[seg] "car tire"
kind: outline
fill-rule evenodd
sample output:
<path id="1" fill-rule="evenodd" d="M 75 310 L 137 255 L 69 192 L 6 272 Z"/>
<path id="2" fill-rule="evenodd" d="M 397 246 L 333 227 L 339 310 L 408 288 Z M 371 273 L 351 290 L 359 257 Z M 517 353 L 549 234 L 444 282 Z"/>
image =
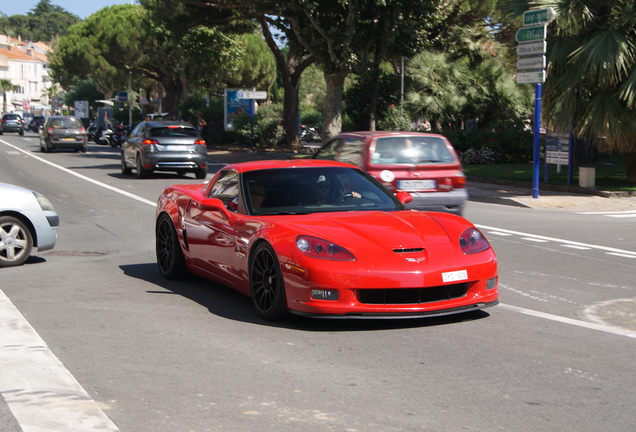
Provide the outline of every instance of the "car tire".
<path id="1" fill-rule="evenodd" d="M 195 171 L 195 175 L 196 179 L 205 179 L 207 175 L 207 168 L 200 168 Z"/>
<path id="2" fill-rule="evenodd" d="M 130 175 L 131 173 L 131 168 L 128 167 L 125 161 L 125 157 L 123 151 L 121 154 L 121 171 L 123 175 Z"/>
<path id="3" fill-rule="evenodd" d="M 87 151 L 87 145 L 86 145 L 82 147 L 80 151 L 82 152 L 80 153 L 86 153 Z"/>
<path id="4" fill-rule="evenodd" d="M 19 133 L 20 136 L 23 136 L 24 134 L 24 130 L 20 130 Z"/>
<path id="5" fill-rule="evenodd" d="M 0 252 L 0 267 L 4 267 L 17 266 L 22 264 L 26 261 L 30 254 L 33 246 L 33 239 L 30 231 L 24 222 L 12 216 L 2 216 L 0 219 L 0 244 L 4 245 Z"/>
<path id="6" fill-rule="evenodd" d="M 136 161 L 136 174 L 138 179 L 144 179 L 148 177 L 149 171 L 144 168 L 140 156 L 137 156 Z"/>
<path id="7" fill-rule="evenodd" d="M 184 256 L 172 221 L 168 215 L 164 213 L 159 218 L 156 225 L 156 257 L 159 270 L 162 276 L 167 279 L 177 279 L 183 276 L 187 273 Z"/>
<path id="8" fill-rule="evenodd" d="M 286 309 L 286 302 L 284 286 L 280 265 L 275 252 L 272 246 L 264 242 L 259 244 L 251 255 L 249 270 L 250 292 L 253 303 L 259 315 L 266 320 L 273 321 L 281 319 L 285 315 Z"/>

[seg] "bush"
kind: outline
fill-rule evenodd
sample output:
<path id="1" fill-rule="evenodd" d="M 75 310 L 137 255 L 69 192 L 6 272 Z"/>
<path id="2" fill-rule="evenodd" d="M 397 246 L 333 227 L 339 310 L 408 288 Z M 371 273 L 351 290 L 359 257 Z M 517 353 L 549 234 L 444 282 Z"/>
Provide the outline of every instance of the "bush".
<path id="1" fill-rule="evenodd" d="M 387 131 L 410 131 L 412 127 L 410 118 L 408 114 L 401 108 L 394 107 L 396 106 L 391 104 L 391 108 L 385 112 L 383 117 L 377 122 L 377 129 Z"/>
<path id="2" fill-rule="evenodd" d="M 522 163 L 532 161 L 533 157 L 533 133 L 519 128 L 506 128 L 498 130 L 477 130 L 473 131 L 447 130 L 441 132 L 453 145 L 464 164 L 479 163 Z"/>
<path id="3" fill-rule="evenodd" d="M 283 133 L 283 129 L 281 124 L 282 118 L 282 106 L 274 103 L 273 105 L 261 106 L 254 115 L 253 122 L 253 141 L 255 146 L 261 148 L 270 148 L 275 146 Z M 250 116 L 245 114 L 235 118 L 235 135 L 237 143 L 242 144 L 249 144 L 251 132 L 250 121 Z"/>

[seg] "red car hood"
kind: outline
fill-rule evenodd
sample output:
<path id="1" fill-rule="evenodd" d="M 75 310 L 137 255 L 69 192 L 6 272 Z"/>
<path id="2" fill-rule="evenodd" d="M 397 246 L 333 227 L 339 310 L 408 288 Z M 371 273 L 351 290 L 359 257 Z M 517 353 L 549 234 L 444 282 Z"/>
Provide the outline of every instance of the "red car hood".
<path id="1" fill-rule="evenodd" d="M 433 245 L 447 244 L 451 242 L 446 232 L 438 222 L 427 213 L 411 211 L 381 212 L 317 213 L 306 215 L 280 217 L 280 222 L 301 234 L 312 235 L 335 243 L 344 247 L 369 248 L 378 247 L 383 249 L 410 248 L 420 248 Z"/>

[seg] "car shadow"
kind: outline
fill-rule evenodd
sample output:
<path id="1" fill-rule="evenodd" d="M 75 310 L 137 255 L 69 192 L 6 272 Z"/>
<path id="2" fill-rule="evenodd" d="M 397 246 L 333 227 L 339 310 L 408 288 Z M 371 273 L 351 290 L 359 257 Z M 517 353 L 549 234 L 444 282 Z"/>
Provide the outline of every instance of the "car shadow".
<path id="1" fill-rule="evenodd" d="M 491 315 L 483 310 L 437 317 L 412 318 L 404 319 L 397 318 L 383 319 L 372 318 L 358 319 L 333 319 L 305 317 L 296 315 L 290 313 L 282 320 L 275 322 L 266 321 L 258 316 L 250 298 L 228 287 L 194 275 L 188 275 L 180 280 L 167 280 L 160 276 L 156 263 L 120 265 L 125 275 L 151 283 L 162 289 L 145 291 L 149 294 L 154 295 L 176 294 L 193 301 L 208 309 L 212 314 L 228 319 L 260 325 L 312 332 L 337 332 L 370 331 L 422 328 L 432 327 L 470 322 L 489 317 Z"/>

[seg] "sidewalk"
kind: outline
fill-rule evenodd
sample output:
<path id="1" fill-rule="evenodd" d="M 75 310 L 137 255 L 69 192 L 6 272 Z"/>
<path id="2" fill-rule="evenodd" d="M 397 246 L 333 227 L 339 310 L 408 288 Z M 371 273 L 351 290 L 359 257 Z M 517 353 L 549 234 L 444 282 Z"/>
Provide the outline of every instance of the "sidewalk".
<path id="1" fill-rule="evenodd" d="M 489 179 L 469 178 L 467 182 L 467 187 L 470 201 L 490 203 L 537 209 L 556 209 L 576 211 L 636 211 L 636 196 L 631 196 L 593 190 L 587 190 L 580 189 L 575 192 L 573 187 L 551 187 L 557 190 L 543 190 L 542 188 L 550 185 L 539 184 L 538 198 L 533 198 L 533 193 L 531 185 L 524 187 L 514 186 L 502 181 Z M 492 181 L 504 184 L 496 184 Z"/>
<path id="2" fill-rule="evenodd" d="M 556 209 L 576 211 L 636 211 L 636 195 L 621 194 L 595 190 L 570 187 L 562 187 L 540 184 L 538 198 L 532 198 L 532 187 L 531 183 L 516 182 L 468 177 L 467 186 L 470 201 L 539 209 Z M 287 159 L 293 152 L 277 151 L 256 151 L 250 152 L 248 147 L 234 147 L 227 147 L 209 148 L 208 157 L 211 163 L 227 164 L 247 161 L 277 159 Z M 308 148 L 307 153 L 313 153 Z M 553 190 L 546 190 L 549 186 Z"/>

